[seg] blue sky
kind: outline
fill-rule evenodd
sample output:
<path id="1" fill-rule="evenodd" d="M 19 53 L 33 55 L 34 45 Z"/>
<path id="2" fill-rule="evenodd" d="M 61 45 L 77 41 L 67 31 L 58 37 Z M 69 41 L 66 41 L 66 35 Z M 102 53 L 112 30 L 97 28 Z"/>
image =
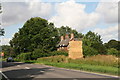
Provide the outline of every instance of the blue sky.
<path id="1" fill-rule="evenodd" d="M 4 46 L 4 44 L 8 44 L 9 40 L 12 39 L 13 36 L 15 32 L 16 32 L 22 27 L 26 20 L 27 20 L 32 17 L 36 17 L 38 16 L 46 19 L 50 22 L 53 22 L 57 28 L 63 25 L 67 25 L 74 29 L 75 29 L 79 32 L 85 33 L 89 31 L 90 30 L 100 34 L 103 39 L 104 42 L 106 42 L 111 39 L 117 39 L 118 35 L 117 29 L 118 25 L 117 16 L 117 8 L 119 7 L 115 6 L 118 4 L 110 3 L 92 2 L 76 2 L 73 0 L 63 0 L 63 2 L 57 3 L 50 3 L 52 2 L 44 3 L 48 1 L 46 0 L 43 1 L 43 3 L 36 2 L 34 4 L 31 0 L 31 2 L 25 2 L 19 3 L 21 2 L 15 3 L 9 2 L 5 2 L 1 5 L 3 5 L 3 13 L 2 17 L 3 26 L 6 32 L 2 42 Z M 69 20 L 71 16 L 73 20 Z M 11 14 L 8 13 L 11 12 Z M 70 12 L 72 13 L 69 13 Z"/>

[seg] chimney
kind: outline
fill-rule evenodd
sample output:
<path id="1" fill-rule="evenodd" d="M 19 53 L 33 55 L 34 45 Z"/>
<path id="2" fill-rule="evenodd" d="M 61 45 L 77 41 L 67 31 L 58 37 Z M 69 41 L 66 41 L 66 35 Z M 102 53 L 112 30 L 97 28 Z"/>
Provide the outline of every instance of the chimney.
<path id="1" fill-rule="evenodd" d="M 61 41 L 65 39 L 63 38 L 65 37 L 61 36 Z"/>
<path id="2" fill-rule="evenodd" d="M 68 39 L 69 37 L 69 35 L 67 33 L 65 36 L 65 39 Z"/>
<path id="3" fill-rule="evenodd" d="M 75 34 L 71 33 L 71 39 L 74 38 L 74 35 Z"/>

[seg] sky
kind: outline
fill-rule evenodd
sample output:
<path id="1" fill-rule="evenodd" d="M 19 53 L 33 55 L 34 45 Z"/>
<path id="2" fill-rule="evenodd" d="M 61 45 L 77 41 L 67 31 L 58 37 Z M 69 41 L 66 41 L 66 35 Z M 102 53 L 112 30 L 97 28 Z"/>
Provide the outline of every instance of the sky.
<path id="1" fill-rule="evenodd" d="M 109 2 L 110 1 L 106 2 L 97 0 L 94 0 L 90 2 L 86 1 L 70 0 L 31 0 L 27 1 L 29 0 L 18 1 L 14 2 L 14 0 L 10 1 L 3 1 L 2 4 L 2 9 L 3 13 L 1 14 L 2 16 L 2 26 L 5 30 L 5 35 L 6 36 L 2 37 L 2 45 L 9 45 L 9 42 L 12 38 L 17 31 L 18 33 L 19 28 L 23 28 L 22 27 L 26 21 L 32 17 L 40 17 L 45 19 L 49 21 L 49 22 L 53 22 L 55 25 L 55 27 L 68 26 L 72 28 L 72 29 L 76 29 L 79 32 L 84 34 L 88 32 L 88 31 L 92 31 L 101 35 L 102 39 L 104 43 L 110 41 L 108 40 L 114 39 L 118 40 L 118 2 L 113 1 Z"/>

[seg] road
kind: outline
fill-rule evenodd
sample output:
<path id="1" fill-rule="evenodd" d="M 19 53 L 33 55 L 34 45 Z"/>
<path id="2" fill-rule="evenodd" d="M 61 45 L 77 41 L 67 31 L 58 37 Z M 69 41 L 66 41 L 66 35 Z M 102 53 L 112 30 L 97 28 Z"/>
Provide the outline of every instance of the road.
<path id="1" fill-rule="evenodd" d="M 40 80 L 117 80 L 119 79 L 113 76 L 104 75 L 91 73 L 87 72 L 85 72 L 77 70 L 72 70 L 68 69 L 60 68 L 53 67 L 39 64 L 32 64 L 17 62 L 2 62 L 2 68 L 0 68 L 1 72 L 2 71 L 1 73 L 6 77 L 4 78 L 8 78 L 8 80 L 37 80 L 35 79 Z"/>

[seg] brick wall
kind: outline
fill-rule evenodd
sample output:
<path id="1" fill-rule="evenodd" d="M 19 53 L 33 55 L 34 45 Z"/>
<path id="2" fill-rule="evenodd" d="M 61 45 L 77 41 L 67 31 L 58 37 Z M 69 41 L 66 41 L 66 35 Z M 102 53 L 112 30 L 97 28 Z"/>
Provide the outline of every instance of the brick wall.
<path id="1" fill-rule="evenodd" d="M 83 56 L 82 43 L 82 41 L 70 41 L 69 44 L 69 50 L 68 48 L 69 52 L 68 51 L 69 54 L 69 58 L 73 59 L 82 58 Z"/>

